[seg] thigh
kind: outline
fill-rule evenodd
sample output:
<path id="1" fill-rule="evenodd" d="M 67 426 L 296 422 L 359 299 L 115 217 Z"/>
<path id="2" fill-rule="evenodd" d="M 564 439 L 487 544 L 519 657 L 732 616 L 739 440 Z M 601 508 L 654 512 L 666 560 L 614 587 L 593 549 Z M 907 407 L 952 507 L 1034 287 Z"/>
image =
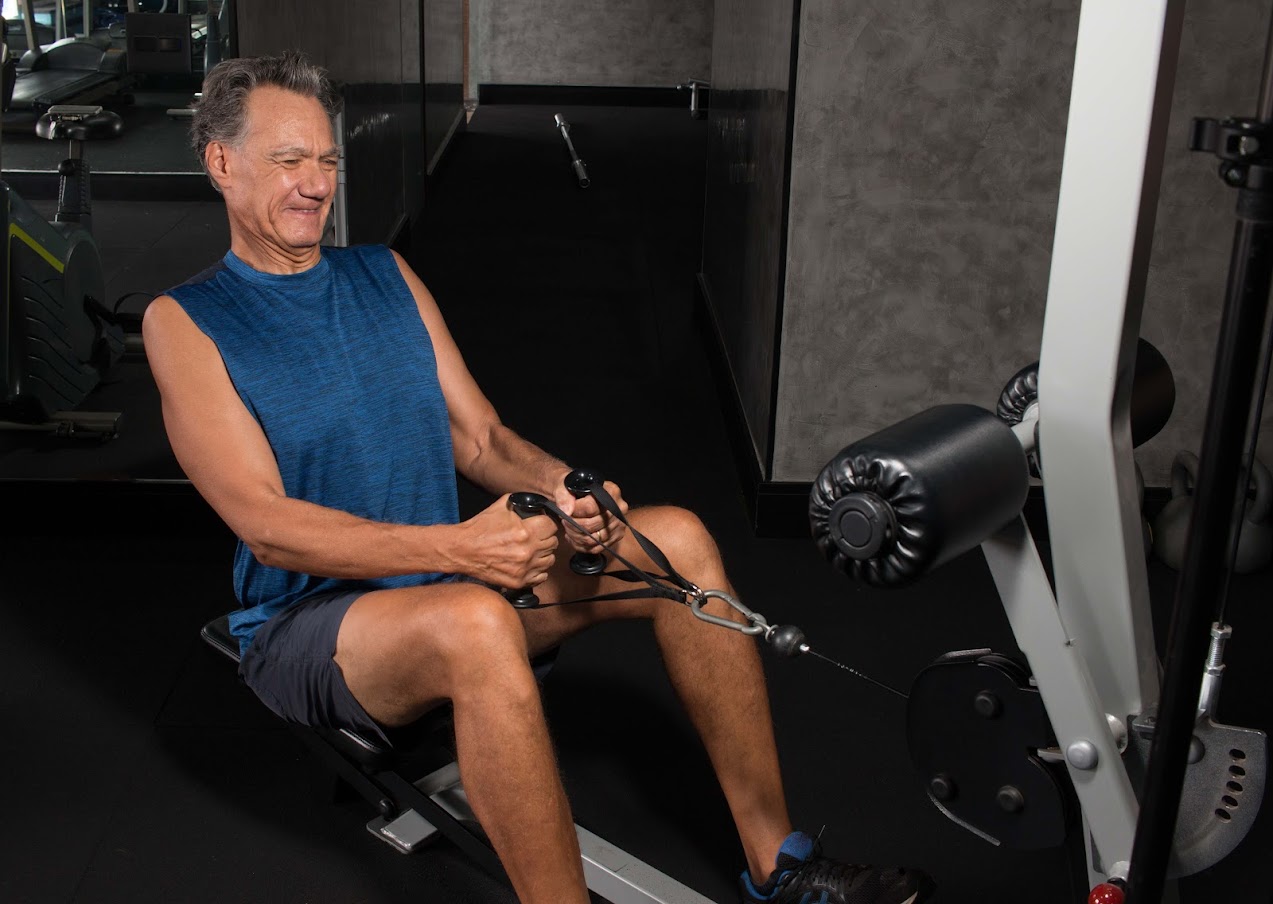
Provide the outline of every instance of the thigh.
<path id="1" fill-rule="evenodd" d="M 301 602 L 273 617 L 259 628 L 240 662 L 239 673 L 243 680 L 273 712 L 288 721 L 313 727 L 334 730 L 347 729 L 384 739 L 382 728 L 365 710 L 350 691 L 333 657 L 341 624 L 349 608 L 363 595 L 363 591 L 342 591 L 321 594 Z"/>
<path id="2" fill-rule="evenodd" d="M 367 592 L 348 608 L 337 635 L 334 659 L 353 695 L 376 721 L 393 727 L 408 724 L 439 704 L 455 698 L 456 693 L 490 676 L 529 669 L 526 636 L 513 609 L 500 595 L 486 586 L 466 581 Z"/>

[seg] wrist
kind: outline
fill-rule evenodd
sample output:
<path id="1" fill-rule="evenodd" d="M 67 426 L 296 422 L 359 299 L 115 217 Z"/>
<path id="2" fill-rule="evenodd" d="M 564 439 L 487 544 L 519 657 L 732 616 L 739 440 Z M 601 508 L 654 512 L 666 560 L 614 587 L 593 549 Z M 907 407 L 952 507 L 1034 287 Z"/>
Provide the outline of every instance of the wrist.
<path id="1" fill-rule="evenodd" d="M 437 568 L 428 569 L 449 574 L 469 574 L 468 557 L 464 556 L 466 530 L 464 522 L 455 524 L 443 524 L 426 527 L 424 530 L 430 534 L 425 540 L 439 561 Z"/>

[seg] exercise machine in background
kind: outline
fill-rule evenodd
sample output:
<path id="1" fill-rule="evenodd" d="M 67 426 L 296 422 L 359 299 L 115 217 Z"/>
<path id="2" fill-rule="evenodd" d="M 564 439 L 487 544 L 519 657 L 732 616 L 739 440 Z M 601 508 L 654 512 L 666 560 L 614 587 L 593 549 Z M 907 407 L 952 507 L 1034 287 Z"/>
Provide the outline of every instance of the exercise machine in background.
<path id="1" fill-rule="evenodd" d="M 17 63 L 16 84 L 6 112 L 6 122 L 12 128 L 28 128 L 53 105 L 82 105 L 95 104 L 109 98 L 126 96 L 132 84 L 124 52 L 112 48 L 108 37 L 92 36 L 89 4 L 85 4 L 86 23 L 90 23 L 81 37 L 68 36 L 61 3 L 57 5 L 58 39 L 48 44 L 41 44 L 35 31 L 30 0 L 17 0 L 21 15 L 26 49 Z"/>
<path id="2" fill-rule="evenodd" d="M 77 408 L 130 347 L 140 348 L 140 335 L 126 335 L 122 318 L 107 306 L 102 263 L 92 232 L 90 170 L 82 152 L 84 141 L 115 137 L 123 131 L 120 117 L 99 107 L 55 105 L 38 120 L 37 133 L 43 138 L 68 141 L 70 156 L 59 165 L 60 186 L 58 208 L 54 221 L 47 221 L 5 182 L 0 180 L 0 221 L 8 252 L 0 257 L 0 413 L 0 429 L 46 432 L 64 436 L 111 438 L 119 431 L 120 413 L 83 411 Z M 0 46 L 0 71 L 9 64 L 6 47 Z"/>
<path id="3" fill-rule="evenodd" d="M 1218 346 L 1187 548 L 1176 594 L 1169 650 L 1161 667 L 1155 649 L 1132 449 L 1165 424 L 1175 398 L 1169 368 L 1139 331 L 1184 3 L 1179 0 L 1110 0 L 1082 5 L 1040 363 L 1010 380 L 996 415 L 971 405 L 932 408 L 846 447 L 823 469 L 811 494 L 810 513 L 816 541 L 830 561 L 854 578 L 879 586 L 903 585 L 980 543 L 1024 660 L 983 650 L 948 653 L 917 678 L 907 706 L 912 761 L 937 808 L 963 827 L 996 844 L 1043 847 L 1064 842 L 1077 800 L 1093 903 L 1159 904 L 1168 878 L 1196 873 L 1225 858 L 1249 832 L 1265 791 L 1268 745 L 1265 733 L 1215 721 L 1227 638 L 1223 607 L 1260 420 L 1270 352 L 1269 298 L 1273 253 L 1273 22 L 1256 120 L 1196 121 L 1192 147 L 1219 155 L 1223 180 L 1239 189 L 1238 226 Z M 1043 478 L 1054 586 L 1021 513 L 1032 465 Z"/>

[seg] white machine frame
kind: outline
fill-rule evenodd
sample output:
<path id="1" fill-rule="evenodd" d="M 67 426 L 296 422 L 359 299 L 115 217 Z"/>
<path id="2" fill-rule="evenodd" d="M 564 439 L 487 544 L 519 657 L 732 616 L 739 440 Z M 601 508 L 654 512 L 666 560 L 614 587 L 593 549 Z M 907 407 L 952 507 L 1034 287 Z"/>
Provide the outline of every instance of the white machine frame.
<path id="1" fill-rule="evenodd" d="M 1133 718 L 1156 710 L 1159 692 L 1159 662 L 1155 651 L 1131 437 L 1129 403 L 1184 7 L 1183 0 L 1105 0 L 1082 4 L 1038 379 L 1038 401 L 1015 431 L 1028 451 L 1034 452 L 1037 424 L 1055 583 L 1055 595 L 1023 517 L 1016 520 L 982 545 L 1018 645 L 1029 661 L 1083 813 L 1088 872 L 1092 885 L 1128 874 L 1140 806 L 1123 758 Z"/>

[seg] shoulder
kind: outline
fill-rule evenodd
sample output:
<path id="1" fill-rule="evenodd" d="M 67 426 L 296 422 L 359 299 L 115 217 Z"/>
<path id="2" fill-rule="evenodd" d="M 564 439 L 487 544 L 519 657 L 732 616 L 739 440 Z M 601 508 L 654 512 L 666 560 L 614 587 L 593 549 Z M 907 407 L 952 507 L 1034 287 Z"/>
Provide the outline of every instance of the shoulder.
<path id="1" fill-rule="evenodd" d="M 199 332 L 192 319 L 180 302 L 169 293 L 155 297 L 146 307 L 142 321 L 143 339 L 148 348 L 156 342 L 163 342 L 183 335 L 189 335 Z"/>
<path id="2" fill-rule="evenodd" d="M 184 282 L 170 289 L 165 293 L 166 297 L 180 297 L 188 294 L 188 290 L 196 290 L 216 281 L 218 277 L 231 272 L 222 259 L 213 264 Z"/>

